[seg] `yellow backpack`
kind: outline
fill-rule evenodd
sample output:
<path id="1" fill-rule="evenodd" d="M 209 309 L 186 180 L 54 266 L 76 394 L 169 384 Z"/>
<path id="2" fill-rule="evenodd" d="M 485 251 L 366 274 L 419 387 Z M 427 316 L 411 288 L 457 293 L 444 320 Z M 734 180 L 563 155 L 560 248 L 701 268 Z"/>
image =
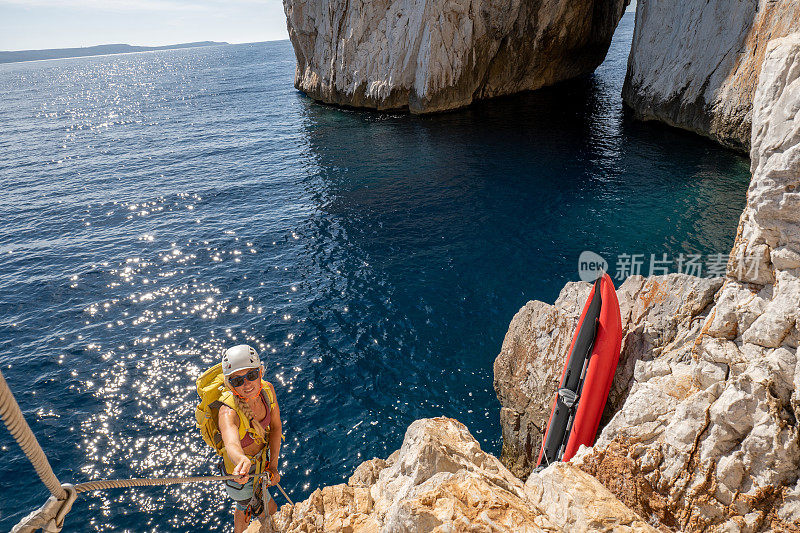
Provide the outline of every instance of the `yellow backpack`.
<path id="1" fill-rule="evenodd" d="M 256 466 L 256 473 L 262 473 L 266 465 L 265 459 L 267 455 L 270 431 L 269 427 L 265 428 L 265 439 L 260 438 L 253 428 L 250 419 L 238 410 L 232 393 L 225 385 L 220 363 L 205 371 L 197 380 L 197 391 L 201 401 L 196 408 L 196 423 L 205 442 L 213 448 L 224 460 L 225 468 L 228 473 L 233 472 L 234 465 L 227 455 L 218 423 L 219 408 L 224 404 L 233 409 L 239 414 L 239 438 L 242 439 L 246 434 L 250 434 L 254 441 L 267 444 L 258 457 L 248 456 Z M 262 392 L 269 403 L 270 413 L 276 405 L 276 401 L 267 382 L 261 379 Z"/>

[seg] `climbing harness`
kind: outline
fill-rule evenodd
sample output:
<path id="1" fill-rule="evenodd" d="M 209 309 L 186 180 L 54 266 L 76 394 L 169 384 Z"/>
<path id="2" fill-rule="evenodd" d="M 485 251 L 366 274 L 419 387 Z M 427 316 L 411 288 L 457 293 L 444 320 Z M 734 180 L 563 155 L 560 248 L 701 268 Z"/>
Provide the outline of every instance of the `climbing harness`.
<path id="1" fill-rule="evenodd" d="M 91 481 L 74 485 L 61 483 L 56 476 L 45 454 L 28 424 L 1 371 L 0 372 L 0 416 L 11 434 L 30 461 L 41 480 L 51 493 L 49 499 L 38 509 L 30 513 L 11 529 L 11 533 L 31 533 L 40 529 L 47 533 L 60 533 L 63 527 L 65 517 L 69 512 L 78 494 L 92 491 L 119 488 L 233 480 L 240 476 L 228 475 L 103 480 Z M 266 476 L 272 475 L 266 470 L 252 476 L 266 480 Z M 281 493 L 294 505 L 280 485 L 277 485 Z"/>

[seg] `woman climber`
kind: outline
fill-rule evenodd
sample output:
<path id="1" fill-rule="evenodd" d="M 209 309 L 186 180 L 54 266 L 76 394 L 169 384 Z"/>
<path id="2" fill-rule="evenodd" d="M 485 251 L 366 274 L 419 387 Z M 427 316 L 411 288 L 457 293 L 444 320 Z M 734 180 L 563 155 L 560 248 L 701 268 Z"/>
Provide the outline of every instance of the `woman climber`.
<path id="1" fill-rule="evenodd" d="M 222 356 L 221 369 L 226 390 L 222 389 L 218 414 L 218 427 L 223 442 L 221 468 L 228 474 L 240 476 L 234 480 L 226 482 L 226 493 L 237 502 L 234 514 L 235 533 L 240 533 L 244 531 L 253 515 L 263 515 L 263 510 L 260 478 L 254 483 L 256 479 L 253 475 L 268 471 L 269 486 L 277 484 L 281 477 L 277 470 L 282 434 L 282 424 L 274 387 L 268 382 L 263 380 L 264 368 L 255 349 L 247 345 L 238 345 L 226 350 Z M 278 508 L 273 498 L 268 494 L 268 515 L 273 515 Z"/>

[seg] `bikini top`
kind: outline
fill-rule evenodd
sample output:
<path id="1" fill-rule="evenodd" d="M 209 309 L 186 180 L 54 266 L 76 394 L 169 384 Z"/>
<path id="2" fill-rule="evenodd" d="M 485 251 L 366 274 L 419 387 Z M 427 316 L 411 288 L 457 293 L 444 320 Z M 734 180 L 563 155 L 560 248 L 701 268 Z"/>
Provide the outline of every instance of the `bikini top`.
<path id="1" fill-rule="evenodd" d="M 266 415 L 264 419 L 258 422 L 264 429 L 268 429 L 271 418 L 270 408 L 264 400 L 263 395 L 259 395 L 265 407 L 266 411 Z M 243 449 L 248 446 L 254 442 L 254 440 L 249 433 L 246 433 L 240 442 Z"/>

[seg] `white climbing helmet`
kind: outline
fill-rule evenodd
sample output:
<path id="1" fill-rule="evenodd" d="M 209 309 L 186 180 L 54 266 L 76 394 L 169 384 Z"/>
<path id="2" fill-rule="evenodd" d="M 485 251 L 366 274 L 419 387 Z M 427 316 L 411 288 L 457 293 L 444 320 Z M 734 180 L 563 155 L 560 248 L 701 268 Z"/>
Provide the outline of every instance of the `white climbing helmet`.
<path id="1" fill-rule="evenodd" d="M 253 347 L 243 344 L 229 348 L 223 353 L 222 360 L 222 367 L 223 375 L 227 377 L 240 370 L 261 367 L 261 362 L 257 351 Z"/>

